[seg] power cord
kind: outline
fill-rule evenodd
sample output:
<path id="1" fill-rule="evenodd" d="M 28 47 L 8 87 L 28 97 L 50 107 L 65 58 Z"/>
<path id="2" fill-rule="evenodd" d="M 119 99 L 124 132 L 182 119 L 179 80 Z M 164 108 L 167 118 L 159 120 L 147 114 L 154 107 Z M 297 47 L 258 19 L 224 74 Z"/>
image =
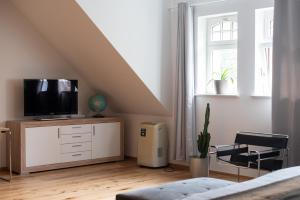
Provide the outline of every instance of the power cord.
<path id="1" fill-rule="evenodd" d="M 165 170 L 163 171 L 168 172 L 173 172 L 177 170 L 173 167 L 169 165 L 163 169 Z"/>

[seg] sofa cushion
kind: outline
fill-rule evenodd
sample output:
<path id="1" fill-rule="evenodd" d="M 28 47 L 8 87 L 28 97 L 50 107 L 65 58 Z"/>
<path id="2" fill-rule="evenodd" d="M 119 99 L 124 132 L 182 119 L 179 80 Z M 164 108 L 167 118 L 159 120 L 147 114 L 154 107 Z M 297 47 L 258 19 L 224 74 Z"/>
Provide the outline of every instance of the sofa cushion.
<path id="1" fill-rule="evenodd" d="M 195 179 L 184 180 L 162 185 L 158 187 L 148 188 L 129 192 L 125 193 L 116 195 L 116 200 L 180 200 L 190 196 L 196 193 L 201 193 L 205 192 L 209 190 L 215 189 L 231 185 L 237 183 L 233 182 L 211 178 L 193 178 Z"/>
<path id="2" fill-rule="evenodd" d="M 237 184 L 228 186 L 227 187 L 219 188 L 215 190 L 206 192 L 201 194 L 194 194 L 186 198 L 185 200 L 197 200 L 218 199 L 227 199 L 229 195 L 230 196 L 239 195 L 245 192 L 254 191 L 260 188 L 284 181 L 300 176 L 300 166 L 296 166 L 298 167 L 294 167 L 282 169 L 265 175 L 254 179 Z M 237 196 L 237 199 L 239 199 L 239 196 Z"/>

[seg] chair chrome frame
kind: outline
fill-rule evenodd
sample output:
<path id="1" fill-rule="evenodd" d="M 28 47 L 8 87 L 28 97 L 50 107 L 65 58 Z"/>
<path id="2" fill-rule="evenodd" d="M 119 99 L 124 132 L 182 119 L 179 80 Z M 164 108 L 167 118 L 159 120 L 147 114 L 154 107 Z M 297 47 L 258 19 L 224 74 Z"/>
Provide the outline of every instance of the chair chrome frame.
<path id="1" fill-rule="evenodd" d="M 212 146 L 210 147 L 216 150 L 212 153 L 210 154 L 215 154 L 217 163 L 219 164 L 236 167 L 237 169 L 237 181 L 240 182 L 240 169 L 249 169 L 251 165 L 252 164 L 256 164 L 256 163 L 249 161 L 248 162 L 248 166 L 246 167 L 233 164 L 217 156 L 217 152 L 221 151 L 221 148 L 228 147 L 226 148 L 231 147 L 233 151 L 233 149 L 240 149 L 241 145 L 244 145 L 248 150 L 249 151 L 245 154 L 248 156 L 253 155 L 257 155 L 257 160 L 256 158 L 257 165 L 257 176 L 260 176 L 261 172 L 261 161 L 274 159 L 278 158 L 282 156 L 283 163 L 285 160 L 286 162 L 286 168 L 288 165 L 288 161 L 289 163 L 288 157 L 289 149 L 288 147 L 284 148 L 271 148 L 267 150 L 260 150 L 262 151 L 256 150 L 249 150 L 249 145 L 247 144 L 234 144 L 232 145 L 218 145 Z M 281 137 L 286 139 L 290 138 L 286 135 L 267 133 L 252 132 L 246 131 L 242 131 L 237 133 L 238 134 L 260 135 L 263 135 L 273 137 Z M 279 156 L 270 157 L 266 158 L 261 158 L 261 154 L 263 153 L 270 152 L 275 152 L 275 151 L 279 152 Z"/>

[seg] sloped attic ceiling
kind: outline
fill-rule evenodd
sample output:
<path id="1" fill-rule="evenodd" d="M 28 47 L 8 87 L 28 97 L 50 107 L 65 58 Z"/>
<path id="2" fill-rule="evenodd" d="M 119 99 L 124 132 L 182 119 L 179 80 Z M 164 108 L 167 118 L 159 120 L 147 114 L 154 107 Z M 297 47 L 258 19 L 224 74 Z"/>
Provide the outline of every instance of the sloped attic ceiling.
<path id="1" fill-rule="evenodd" d="M 170 0 L 95 0 L 75 0 L 118 52 L 126 61 L 129 65 L 154 95 L 167 109 L 172 110 L 172 84 L 173 78 L 171 42 L 173 38 L 171 36 L 171 17 L 169 9 L 170 5 Z"/>
<path id="2" fill-rule="evenodd" d="M 15 5 L 32 23 L 41 34 L 70 62 L 95 89 L 100 91 L 107 95 L 111 104 L 115 112 L 161 115 L 169 115 L 168 111 L 152 93 L 127 63 L 120 55 L 75 1 L 47 0 L 12 0 Z"/>

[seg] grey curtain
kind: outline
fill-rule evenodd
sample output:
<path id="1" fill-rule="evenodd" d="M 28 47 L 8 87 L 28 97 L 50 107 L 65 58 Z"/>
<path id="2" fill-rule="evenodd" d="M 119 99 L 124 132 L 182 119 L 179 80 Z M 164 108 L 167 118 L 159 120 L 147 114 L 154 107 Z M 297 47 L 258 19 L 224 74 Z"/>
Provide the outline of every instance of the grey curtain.
<path id="1" fill-rule="evenodd" d="M 175 160 L 188 160 L 189 156 L 193 155 L 197 152 L 196 147 L 195 109 L 194 82 L 194 42 L 193 19 L 193 8 L 190 7 L 188 3 L 178 3 L 178 19 L 177 42 L 177 81 L 176 124 L 176 143 Z"/>
<path id="2" fill-rule="evenodd" d="M 300 165 L 300 37 L 300 0 L 275 0 L 274 22 L 273 63 L 273 83 L 272 106 L 272 126 L 273 132 L 281 133 L 289 135 L 290 155 L 290 165 Z"/>

